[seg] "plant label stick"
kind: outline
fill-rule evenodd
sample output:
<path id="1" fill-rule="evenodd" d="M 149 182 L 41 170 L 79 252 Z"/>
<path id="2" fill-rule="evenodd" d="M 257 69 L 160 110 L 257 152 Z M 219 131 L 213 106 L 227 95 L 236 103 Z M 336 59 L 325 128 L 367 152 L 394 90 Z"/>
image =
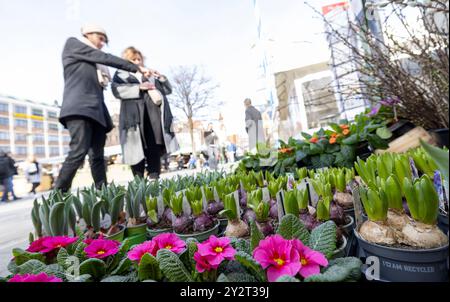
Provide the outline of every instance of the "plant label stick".
<path id="1" fill-rule="evenodd" d="M 263 187 L 265 188 L 262 188 L 262 191 L 263 195 L 262 200 L 266 202 L 270 202 L 270 193 L 267 187 Z"/>
<path id="2" fill-rule="evenodd" d="M 361 200 L 359 194 L 358 184 L 357 182 L 353 180 L 350 184 L 351 189 L 352 187 L 352 192 L 354 208 L 356 226 L 356 230 L 359 231 L 360 226 L 363 224 L 362 211 L 362 207 Z"/>
<path id="3" fill-rule="evenodd" d="M 309 203 L 312 207 L 317 208 L 318 200 L 319 202 L 319 197 L 317 193 L 314 188 L 308 180 L 306 187 L 308 191 L 308 193 Z"/>
<path id="4" fill-rule="evenodd" d="M 284 198 L 284 192 L 285 191 L 281 190 L 276 194 L 277 205 L 278 215 L 278 219 L 280 222 L 281 218 L 285 215 L 284 202 L 283 204 Z"/>
<path id="5" fill-rule="evenodd" d="M 163 198 L 161 194 L 157 197 L 157 205 L 158 217 L 161 217 L 163 214 L 165 207 Z"/>

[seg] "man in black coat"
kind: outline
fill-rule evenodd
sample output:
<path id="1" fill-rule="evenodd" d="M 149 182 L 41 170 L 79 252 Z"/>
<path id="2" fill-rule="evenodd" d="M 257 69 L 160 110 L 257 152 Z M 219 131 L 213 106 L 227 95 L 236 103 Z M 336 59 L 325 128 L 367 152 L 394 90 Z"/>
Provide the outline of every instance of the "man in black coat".
<path id="1" fill-rule="evenodd" d="M 18 200 L 19 199 L 15 194 L 13 190 L 13 177 L 16 173 L 16 169 L 14 160 L 6 153 L 0 149 L 0 183 L 3 187 L 3 193 L 1 201 L 4 202 L 8 201 L 8 193 L 11 192 L 14 200 Z"/>
<path id="2" fill-rule="evenodd" d="M 95 25 L 87 25 L 82 28 L 83 38 L 79 39 L 72 37 L 67 40 L 62 55 L 65 83 L 63 99 L 59 120 L 69 131 L 71 137 L 69 153 L 62 167 L 54 189 L 59 189 L 65 192 L 69 190 L 76 172 L 83 162 L 88 153 L 91 171 L 96 187 L 99 188 L 106 183 L 106 168 L 104 160 L 104 147 L 107 133 L 112 130 L 113 124 L 104 101 L 103 91 L 109 83 L 110 77 L 107 66 L 134 72 L 139 71 L 147 76 L 151 74 L 150 70 L 109 54 L 102 52 L 101 48 L 109 41 L 105 30 Z"/>

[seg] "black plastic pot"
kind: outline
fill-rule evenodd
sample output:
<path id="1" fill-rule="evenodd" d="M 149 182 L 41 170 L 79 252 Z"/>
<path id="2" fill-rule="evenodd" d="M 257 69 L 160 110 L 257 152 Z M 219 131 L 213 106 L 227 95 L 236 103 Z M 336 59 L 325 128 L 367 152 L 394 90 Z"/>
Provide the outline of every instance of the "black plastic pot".
<path id="1" fill-rule="evenodd" d="M 448 265 L 449 245 L 432 249 L 423 249 L 419 250 L 392 248 L 371 243 L 361 238 L 355 229 L 355 236 L 363 253 L 362 257 L 376 256 L 379 262 L 379 277 L 375 281 L 400 282 L 444 282 L 448 281 Z"/>
<path id="2" fill-rule="evenodd" d="M 437 140 L 439 147 L 445 147 L 449 148 L 449 129 L 447 128 L 442 128 L 440 129 L 432 129 L 428 130 Z"/>
<path id="3" fill-rule="evenodd" d="M 415 125 L 411 122 L 407 120 L 399 120 L 399 121 L 389 127 L 389 129 L 392 133 L 393 134 L 391 138 L 390 139 L 391 141 L 405 134 L 411 130 L 415 128 Z"/>
<path id="4" fill-rule="evenodd" d="M 438 218 L 438 226 L 441 231 L 446 234 L 448 233 L 449 227 L 449 219 L 448 215 L 446 215 L 439 213 Z"/>
<path id="5" fill-rule="evenodd" d="M 344 212 L 346 216 L 350 216 L 354 219 L 352 220 L 355 220 L 355 215 L 354 208 L 348 208 L 350 209 L 345 209 Z"/>
<path id="6" fill-rule="evenodd" d="M 355 154 L 358 157 L 363 160 L 366 160 L 373 152 L 370 148 L 368 142 L 363 142 L 365 143 L 360 144 L 356 147 Z"/>

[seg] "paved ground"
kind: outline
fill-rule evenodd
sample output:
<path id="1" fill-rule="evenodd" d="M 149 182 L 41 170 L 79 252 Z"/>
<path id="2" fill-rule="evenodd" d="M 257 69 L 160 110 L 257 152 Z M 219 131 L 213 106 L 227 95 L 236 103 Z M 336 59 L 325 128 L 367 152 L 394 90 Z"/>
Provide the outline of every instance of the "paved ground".
<path id="1" fill-rule="evenodd" d="M 0 203 L 0 276 L 8 276 L 7 265 L 12 256 L 11 252 L 13 248 L 27 248 L 29 233 L 34 231 L 30 215 L 34 197 L 26 193 L 30 190 L 30 187 L 23 178 L 19 177 L 14 180 L 16 194 L 24 199 L 16 201 L 11 201 L 6 204 Z M 109 167 L 108 174 L 108 180 L 113 180 L 119 184 L 125 184 L 132 179 L 132 174 L 128 167 L 121 165 L 114 165 Z M 88 168 L 79 171 L 73 183 L 74 191 L 78 187 L 90 186 L 93 182 Z M 200 171 L 196 170 L 183 170 L 180 171 L 161 174 L 161 178 L 170 178 L 176 175 L 190 175 Z M 49 192 L 39 192 L 35 197 L 47 196 Z"/>

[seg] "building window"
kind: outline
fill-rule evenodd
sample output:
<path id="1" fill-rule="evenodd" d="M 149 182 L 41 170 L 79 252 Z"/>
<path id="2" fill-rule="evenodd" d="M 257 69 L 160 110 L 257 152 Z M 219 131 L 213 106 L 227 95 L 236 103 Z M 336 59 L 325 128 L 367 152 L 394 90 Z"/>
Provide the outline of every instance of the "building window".
<path id="1" fill-rule="evenodd" d="M 58 130 L 58 124 L 54 123 L 49 123 L 48 125 L 48 129 L 51 130 L 59 131 Z"/>
<path id="2" fill-rule="evenodd" d="M 41 121 L 33 121 L 33 128 L 38 129 L 43 129 L 43 122 Z"/>
<path id="3" fill-rule="evenodd" d="M 14 122 L 15 127 L 18 127 L 27 128 L 28 124 L 27 120 L 25 119 L 15 119 Z"/>
<path id="4" fill-rule="evenodd" d="M 57 118 L 57 113 L 54 111 L 48 111 L 47 114 L 48 118 Z"/>
<path id="5" fill-rule="evenodd" d="M 27 155 L 28 151 L 27 153 L 27 147 L 25 146 L 16 146 L 15 149 L 16 150 L 15 154 L 18 155 Z"/>
<path id="6" fill-rule="evenodd" d="M 7 132 L 0 132 L 0 140 L 9 140 L 10 138 L 9 133 Z"/>
<path id="7" fill-rule="evenodd" d="M 33 137 L 33 142 L 39 142 L 43 143 L 44 141 L 44 135 L 40 134 L 34 134 Z"/>
<path id="8" fill-rule="evenodd" d="M 66 155 L 69 153 L 70 149 L 68 146 L 65 146 L 63 149 L 63 154 Z"/>
<path id="9" fill-rule="evenodd" d="M 8 126 L 9 124 L 9 119 L 4 117 L 0 117 L 0 126 Z"/>
<path id="10" fill-rule="evenodd" d="M 34 154 L 39 155 L 45 155 L 45 147 L 41 146 L 34 146 Z"/>
<path id="11" fill-rule="evenodd" d="M 21 133 L 16 133 L 15 136 L 15 141 L 23 141 L 23 142 L 27 141 L 27 134 Z"/>
<path id="12" fill-rule="evenodd" d="M 44 116 L 43 111 L 42 109 L 33 108 L 32 111 L 32 115 L 37 116 L 39 116 L 43 117 Z"/>
<path id="13" fill-rule="evenodd" d="M 69 143 L 71 139 L 70 136 L 63 136 L 63 142 L 65 142 Z"/>
<path id="14" fill-rule="evenodd" d="M 14 108 L 14 113 L 25 114 L 27 113 L 27 109 L 26 106 L 15 105 Z"/>
<path id="15" fill-rule="evenodd" d="M 59 137 L 55 135 L 49 135 L 48 140 L 50 142 L 59 142 Z"/>
<path id="16" fill-rule="evenodd" d="M 50 156 L 55 156 L 59 155 L 59 147 L 50 147 Z"/>
<path id="17" fill-rule="evenodd" d="M 0 103 L 0 112 L 9 112 L 9 108 L 8 104 L 4 103 Z"/>
<path id="18" fill-rule="evenodd" d="M 0 145 L 0 151 L 2 151 L 6 153 L 10 152 L 11 150 L 10 146 L 6 145 Z"/>

